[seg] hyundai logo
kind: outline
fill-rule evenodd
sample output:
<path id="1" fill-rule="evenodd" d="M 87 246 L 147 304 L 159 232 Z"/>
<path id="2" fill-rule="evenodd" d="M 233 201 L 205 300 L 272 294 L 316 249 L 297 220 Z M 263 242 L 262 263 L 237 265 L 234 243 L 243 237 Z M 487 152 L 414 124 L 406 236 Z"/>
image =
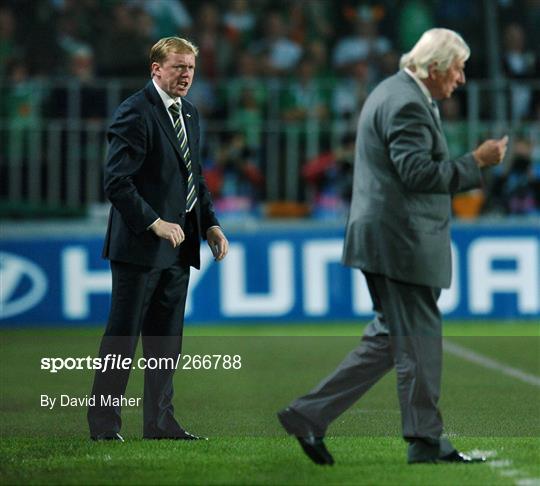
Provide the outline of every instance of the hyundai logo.
<path id="1" fill-rule="evenodd" d="M 39 303 L 46 294 L 48 285 L 46 277 L 43 271 L 34 263 L 29 260 L 13 254 L 5 252 L 0 252 L 0 319 L 6 318 L 20 314 L 30 309 Z"/>

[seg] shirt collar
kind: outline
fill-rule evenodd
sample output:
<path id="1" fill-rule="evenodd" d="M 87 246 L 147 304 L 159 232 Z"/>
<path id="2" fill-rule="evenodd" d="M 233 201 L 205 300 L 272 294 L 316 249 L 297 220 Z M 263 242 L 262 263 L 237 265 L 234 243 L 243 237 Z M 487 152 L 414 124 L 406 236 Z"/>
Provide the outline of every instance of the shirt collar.
<path id="1" fill-rule="evenodd" d="M 154 78 L 152 81 L 159 95 L 163 102 L 166 109 L 168 110 L 172 104 L 177 103 L 181 111 L 182 104 L 181 99 L 180 97 L 174 98 L 167 94 L 164 90 L 159 87 Z"/>
<path id="2" fill-rule="evenodd" d="M 432 97 L 429 91 L 423 82 L 417 77 L 415 73 L 406 67 L 405 66 L 404 70 L 417 84 L 420 88 L 421 90 L 427 98 L 429 103 L 431 104 L 432 102 Z"/>

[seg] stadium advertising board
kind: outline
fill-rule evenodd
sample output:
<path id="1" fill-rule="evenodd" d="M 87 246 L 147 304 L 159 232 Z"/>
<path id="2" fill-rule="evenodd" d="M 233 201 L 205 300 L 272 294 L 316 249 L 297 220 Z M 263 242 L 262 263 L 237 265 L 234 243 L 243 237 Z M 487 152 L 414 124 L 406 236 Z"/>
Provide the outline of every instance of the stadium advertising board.
<path id="1" fill-rule="evenodd" d="M 188 321 L 193 323 L 250 321 L 277 322 L 367 318 L 371 315 L 371 302 L 361 273 L 343 267 L 340 263 L 343 233 L 338 229 L 264 230 L 230 233 L 230 255 L 222 262 L 216 265 L 207 246 L 203 248 L 201 270 L 192 273 L 186 316 Z M 101 323 L 107 319 L 111 284 L 108 263 L 100 258 L 102 237 L 7 238 L 1 244 L 0 267 L 2 285 L 1 300 L 1 326 L 33 324 L 45 325 Z M 452 248 L 454 259 L 454 275 L 452 287 L 441 294 L 439 306 L 447 318 L 525 318 L 538 319 L 540 315 L 540 229 L 532 227 L 526 228 L 459 226 L 452 232 Z"/>

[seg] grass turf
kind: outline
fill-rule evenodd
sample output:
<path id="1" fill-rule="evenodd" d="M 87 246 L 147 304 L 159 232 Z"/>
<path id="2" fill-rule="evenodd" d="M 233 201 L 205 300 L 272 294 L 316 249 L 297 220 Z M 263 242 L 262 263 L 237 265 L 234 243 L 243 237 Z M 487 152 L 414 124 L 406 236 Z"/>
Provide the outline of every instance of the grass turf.
<path id="1" fill-rule="evenodd" d="M 458 484 L 481 485 L 514 484 L 516 478 L 502 475 L 502 470 L 485 464 L 471 466 L 449 465 L 406 465 L 404 461 L 404 446 L 402 440 L 390 438 L 328 438 L 327 445 L 337 459 L 334 467 L 317 467 L 307 460 L 297 445 L 287 438 L 237 438 L 221 437 L 205 443 L 182 443 L 166 441 L 151 442 L 136 440 L 124 444 L 110 443 L 90 443 L 84 439 L 10 440 L 3 446 L 4 459 L 2 483 L 35 484 L 349 484 L 376 485 L 390 484 L 411 485 Z M 530 438 L 484 438 L 483 445 L 492 449 L 502 451 L 500 456 L 512 462 L 512 469 L 521 471 L 521 478 L 530 478 L 535 468 L 531 466 L 538 458 L 538 441 Z M 455 443 L 463 449 L 475 447 L 477 440 L 461 439 Z"/>
<path id="2" fill-rule="evenodd" d="M 406 466 L 406 446 L 400 437 L 400 419 L 395 390 L 395 376 L 391 372 L 330 428 L 327 444 L 337 460 L 334 468 L 320 468 L 309 462 L 293 439 L 286 437 L 275 420 L 275 412 L 296 396 L 304 393 L 338 365 L 342 357 L 357 344 L 360 326 L 347 324 L 331 326 L 268 326 L 200 327 L 188 329 L 183 351 L 188 354 L 225 353 L 242 355 L 242 370 L 179 370 L 175 377 L 177 415 L 189 431 L 210 436 L 209 442 L 183 443 L 167 441 L 151 442 L 140 440 L 142 409 L 126 408 L 123 414 L 125 443 L 94 443 L 86 439 L 85 407 L 66 407 L 49 410 L 39 407 L 39 394 L 84 396 L 89 393 L 92 375 L 89 371 L 66 371 L 54 374 L 38 369 L 41 356 L 95 356 L 100 329 L 2 331 L 0 355 L 1 372 L 0 423 L 2 435 L 0 477 L 1 484 L 93 484 L 97 483 L 264 484 L 514 484 L 520 480 L 539 477 L 540 394 L 539 388 L 445 353 L 442 407 L 447 431 L 457 448 L 464 450 L 478 449 L 496 451 L 496 463 L 471 466 Z M 533 375 L 540 375 L 538 325 L 466 322 L 444 326 L 449 340 Z M 131 376 L 127 396 L 142 396 L 142 371 Z"/>

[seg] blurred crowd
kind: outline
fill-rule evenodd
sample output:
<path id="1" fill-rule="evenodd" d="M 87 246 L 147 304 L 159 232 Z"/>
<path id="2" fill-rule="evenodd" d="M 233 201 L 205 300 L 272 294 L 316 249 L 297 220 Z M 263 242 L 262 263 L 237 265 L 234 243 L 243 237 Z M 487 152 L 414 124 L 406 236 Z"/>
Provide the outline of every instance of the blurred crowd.
<path id="1" fill-rule="evenodd" d="M 122 94 L 127 95 L 148 80 L 148 51 L 159 37 L 177 35 L 191 39 L 200 48 L 195 82 L 189 94 L 208 127 L 221 123 L 224 128 L 205 146 L 205 166 L 209 185 L 221 210 L 251 209 L 268 198 L 266 181 L 269 160 L 263 135 L 272 121 L 297 130 L 300 157 L 297 199 L 309 205 L 315 215 L 345 211 L 350 193 L 356 118 L 368 93 L 380 80 L 397 71 L 400 53 L 409 50 L 424 30 L 438 25 L 459 31 L 471 46 L 472 56 L 467 65 L 467 77 L 482 80 L 492 75 L 485 48 L 484 2 L 465 0 L 440 1 L 269 0 L 4 0 L 0 6 L 0 77 L 2 84 L 1 116 L 14 124 L 62 118 L 107 121 L 113 108 L 100 80 L 115 78 L 136 79 Z M 528 125 L 540 122 L 540 89 L 532 89 L 525 81 L 540 80 L 540 3 L 536 0 L 492 0 L 500 15 L 500 67 L 505 78 L 524 82 L 508 95 L 508 117 Z M 518 136 L 507 165 L 492 177 L 489 194 L 484 194 L 477 212 L 527 213 L 539 211 L 540 147 L 525 136 Z M 456 156 L 468 149 L 467 106 L 463 92 L 441 104 L 451 152 Z M 69 80 L 78 83 L 78 102 L 75 110 L 69 104 Z M 341 128 L 337 141 L 324 131 L 325 126 L 338 119 Z M 490 120 L 493 115 L 489 98 L 481 103 L 481 119 Z M 45 78 L 60 81 L 47 90 L 36 90 L 36 83 Z M 309 150 L 309 132 L 321 130 L 316 146 Z M 457 204 L 456 213 L 466 215 L 474 203 L 468 201 L 464 212 Z"/>

